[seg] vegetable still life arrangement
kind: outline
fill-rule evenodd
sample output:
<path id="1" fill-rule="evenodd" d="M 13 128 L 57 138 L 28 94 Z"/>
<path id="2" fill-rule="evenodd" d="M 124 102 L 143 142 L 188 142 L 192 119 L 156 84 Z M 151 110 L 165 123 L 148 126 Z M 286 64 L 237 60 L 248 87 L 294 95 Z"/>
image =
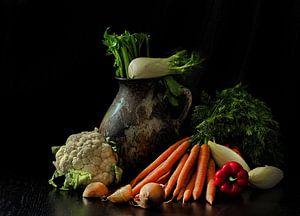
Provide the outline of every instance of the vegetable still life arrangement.
<path id="1" fill-rule="evenodd" d="M 202 92 L 200 103 L 193 107 L 191 118 L 191 127 L 189 135 L 178 134 L 178 138 L 174 141 L 166 143 L 160 142 L 160 148 L 153 147 L 150 151 L 144 151 L 148 144 L 138 130 L 135 121 L 131 120 L 123 130 L 120 124 L 111 127 L 121 129 L 117 134 L 128 135 L 139 143 L 129 155 L 139 157 L 139 150 L 143 154 L 157 155 L 150 163 L 144 164 L 132 177 L 124 167 L 130 163 L 142 163 L 141 160 L 129 160 L 124 152 L 131 148 L 125 144 L 125 138 L 117 139 L 113 136 L 109 136 L 103 129 L 111 119 L 105 116 L 101 125 L 92 131 L 85 131 L 71 135 L 67 139 L 65 145 L 53 147 L 55 172 L 48 183 L 62 190 L 74 190 L 83 189 L 82 197 L 87 198 L 96 197 L 102 200 L 116 204 L 121 203 L 143 208 L 156 208 L 162 205 L 166 205 L 170 202 L 202 202 L 203 198 L 209 205 L 215 205 L 219 194 L 224 194 L 227 199 L 241 195 L 245 190 L 260 189 L 264 190 L 272 188 L 279 184 L 284 177 L 284 173 L 280 168 L 283 164 L 283 157 L 279 139 L 280 131 L 279 124 L 273 118 L 270 108 L 261 100 L 252 96 L 242 84 L 238 83 L 234 86 L 223 90 L 213 95 Z M 107 47 L 107 54 L 114 56 L 115 77 L 121 79 L 142 81 L 153 78 L 164 90 L 163 98 L 172 107 L 177 107 L 179 103 L 179 98 L 183 93 L 184 87 L 180 82 L 180 76 L 198 69 L 203 61 L 196 52 L 189 53 L 185 50 L 181 50 L 166 58 L 154 58 L 150 56 L 149 42 L 150 36 L 144 33 L 136 33 L 132 34 L 127 31 L 120 35 L 110 34 L 107 29 L 104 34 L 103 44 Z M 148 117 L 142 125 L 143 132 L 151 123 L 157 130 L 162 121 Z M 122 101 L 114 101 L 119 110 L 122 103 L 129 103 Z M 109 110 L 107 113 L 116 115 L 118 110 Z M 136 118 L 138 112 L 129 112 L 134 114 L 132 118 Z M 65 182 L 58 186 L 62 177 Z M 147 111 L 143 110 L 143 116 L 147 116 Z M 127 130 L 132 126 L 132 132 Z"/>

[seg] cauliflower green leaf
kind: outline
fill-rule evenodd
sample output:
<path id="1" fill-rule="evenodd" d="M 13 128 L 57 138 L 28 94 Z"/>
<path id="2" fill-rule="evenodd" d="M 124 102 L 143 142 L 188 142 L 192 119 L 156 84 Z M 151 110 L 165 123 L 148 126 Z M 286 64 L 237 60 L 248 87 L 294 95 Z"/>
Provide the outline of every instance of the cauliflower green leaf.
<path id="1" fill-rule="evenodd" d="M 103 136 L 99 133 L 97 127 L 92 131 L 85 131 L 75 134 L 69 135 L 64 146 L 52 148 L 52 150 L 55 154 L 55 160 L 53 163 L 56 169 L 53 174 L 52 178 L 49 180 L 49 184 L 58 187 L 54 180 L 60 177 L 65 177 L 63 185 L 60 189 L 65 190 L 78 188 L 80 186 L 84 186 L 92 182 L 98 181 L 108 186 L 114 182 L 120 182 L 123 170 L 118 165 L 118 156 L 111 144 L 107 142 Z"/>

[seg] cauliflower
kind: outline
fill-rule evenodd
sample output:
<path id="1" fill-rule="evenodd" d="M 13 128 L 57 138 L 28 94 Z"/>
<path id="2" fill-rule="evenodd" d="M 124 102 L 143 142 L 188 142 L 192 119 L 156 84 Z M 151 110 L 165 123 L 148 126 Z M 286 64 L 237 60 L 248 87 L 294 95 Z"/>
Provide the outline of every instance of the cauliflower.
<path id="1" fill-rule="evenodd" d="M 53 163 L 56 169 L 52 177 L 49 181 L 50 184 L 56 187 L 58 186 L 54 183 L 54 179 L 61 176 L 66 177 L 62 189 L 76 188 L 81 185 L 86 185 L 92 182 L 100 181 L 107 186 L 115 181 L 118 182 L 123 171 L 117 166 L 118 161 L 118 157 L 112 146 L 109 143 L 99 132 L 96 127 L 93 131 L 85 131 L 75 134 L 70 135 L 67 139 L 65 145 L 59 147 L 55 154 L 56 159 Z"/>

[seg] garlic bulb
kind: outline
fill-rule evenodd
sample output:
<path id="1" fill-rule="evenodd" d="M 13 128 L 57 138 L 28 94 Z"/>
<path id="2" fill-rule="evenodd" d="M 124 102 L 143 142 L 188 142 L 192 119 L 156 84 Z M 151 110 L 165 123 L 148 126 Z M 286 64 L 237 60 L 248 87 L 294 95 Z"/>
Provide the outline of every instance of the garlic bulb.
<path id="1" fill-rule="evenodd" d="M 208 141 L 208 144 L 210 148 L 212 155 L 216 163 L 219 167 L 221 167 L 226 163 L 232 161 L 238 162 L 246 171 L 250 171 L 250 169 L 246 162 L 245 161 L 241 156 L 231 149 L 225 146 L 215 143 L 211 141 Z"/>
<path id="2" fill-rule="evenodd" d="M 249 183 L 254 186 L 261 189 L 268 189 L 273 187 L 279 183 L 282 179 L 284 176 L 284 174 L 282 170 L 276 167 L 272 166 L 265 166 L 263 167 L 258 167 L 249 171 L 248 173 L 249 177 Z"/>

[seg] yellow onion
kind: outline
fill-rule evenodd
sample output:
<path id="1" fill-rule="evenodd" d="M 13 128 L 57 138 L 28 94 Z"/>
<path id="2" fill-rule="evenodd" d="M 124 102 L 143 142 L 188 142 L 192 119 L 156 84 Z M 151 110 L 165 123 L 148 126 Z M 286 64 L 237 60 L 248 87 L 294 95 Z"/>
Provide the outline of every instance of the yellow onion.
<path id="1" fill-rule="evenodd" d="M 85 198 L 92 197 L 99 197 L 101 198 L 108 194 L 109 191 L 105 184 L 104 184 L 101 182 L 93 182 L 89 184 L 88 184 L 83 192 L 83 197 L 87 197 Z"/>
<path id="2" fill-rule="evenodd" d="M 283 171 L 280 169 L 276 167 L 272 166 L 265 166 L 263 167 L 258 167 L 249 171 L 248 173 L 249 175 L 249 183 L 254 186 L 261 189 L 268 189 L 273 187 L 276 185 L 283 179 L 284 175 Z"/>
<path id="3" fill-rule="evenodd" d="M 123 186 L 115 191 L 114 193 L 107 197 L 108 200 L 114 203 L 122 203 L 130 201 L 131 197 L 132 198 L 131 194 L 132 190 L 132 188 L 130 184 Z"/>
<path id="4" fill-rule="evenodd" d="M 140 192 L 134 199 L 134 200 L 137 204 L 139 206 L 143 208 L 151 208 L 160 206 L 164 201 L 165 199 L 165 192 L 162 184 L 155 183 L 155 182 L 145 184 L 141 189 Z"/>

